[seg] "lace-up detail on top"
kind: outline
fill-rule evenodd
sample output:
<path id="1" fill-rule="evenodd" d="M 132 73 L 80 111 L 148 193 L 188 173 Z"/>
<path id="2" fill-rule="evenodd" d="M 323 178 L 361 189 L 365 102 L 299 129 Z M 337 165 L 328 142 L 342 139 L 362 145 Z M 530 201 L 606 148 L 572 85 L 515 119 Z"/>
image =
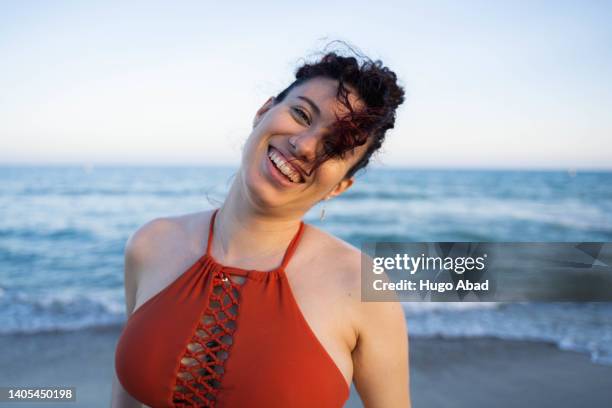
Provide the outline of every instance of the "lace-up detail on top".
<path id="1" fill-rule="evenodd" d="M 181 366 L 177 375 L 177 381 L 173 398 L 176 407 L 191 407 L 197 404 L 206 407 L 215 407 L 215 403 L 217 392 L 221 384 L 221 378 L 224 372 L 224 363 L 228 359 L 233 339 L 233 335 L 236 330 L 236 319 L 239 308 L 239 288 L 246 278 L 240 277 L 230 277 L 219 271 L 215 271 L 209 303 L 180 361 Z"/>

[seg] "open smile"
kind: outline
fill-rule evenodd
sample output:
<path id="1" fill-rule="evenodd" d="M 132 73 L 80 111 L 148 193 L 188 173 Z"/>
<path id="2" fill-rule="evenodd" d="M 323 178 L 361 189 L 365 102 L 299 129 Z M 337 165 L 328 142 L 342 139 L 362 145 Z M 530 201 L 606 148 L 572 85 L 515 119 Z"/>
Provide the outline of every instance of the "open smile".
<path id="1" fill-rule="evenodd" d="M 267 165 L 272 176 L 283 185 L 292 185 L 300 184 L 304 182 L 303 178 L 299 171 L 287 161 L 280 151 L 272 146 L 269 146 L 267 154 Z"/>

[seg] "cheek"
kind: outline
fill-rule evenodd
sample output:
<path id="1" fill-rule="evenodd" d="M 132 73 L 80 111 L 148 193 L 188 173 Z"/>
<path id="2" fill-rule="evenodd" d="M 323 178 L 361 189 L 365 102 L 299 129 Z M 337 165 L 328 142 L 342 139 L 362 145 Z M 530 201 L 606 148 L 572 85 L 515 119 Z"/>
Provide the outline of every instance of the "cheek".
<path id="1" fill-rule="evenodd" d="M 272 117 L 267 118 L 263 118 L 256 128 L 254 128 L 244 143 L 242 150 L 243 164 L 251 165 L 256 158 L 258 150 L 262 150 L 262 154 L 266 154 L 265 150 L 266 150 L 265 146 L 268 142 L 263 139 L 268 139 L 276 134 L 281 134 L 286 127 L 278 126 Z"/>
<path id="2" fill-rule="evenodd" d="M 257 130 L 253 130 L 244 143 L 242 147 L 242 158 L 241 162 L 244 167 L 251 167 L 255 165 L 258 160 L 258 149 L 261 143 L 261 139 L 262 135 Z"/>
<path id="3" fill-rule="evenodd" d="M 260 135 L 257 129 L 253 129 L 249 135 L 246 139 L 243 146 L 243 154 L 252 151 L 257 144 L 257 140 L 259 140 L 260 136 Z"/>
<path id="4" fill-rule="evenodd" d="M 326 162 L 318 169 L 316 179 L 316 183 L 321 186 L 321 189 L 326 191 L 332 188 L 342 180 L 348 169 L 344 163 L 335 161 L 333 162 Z"/>

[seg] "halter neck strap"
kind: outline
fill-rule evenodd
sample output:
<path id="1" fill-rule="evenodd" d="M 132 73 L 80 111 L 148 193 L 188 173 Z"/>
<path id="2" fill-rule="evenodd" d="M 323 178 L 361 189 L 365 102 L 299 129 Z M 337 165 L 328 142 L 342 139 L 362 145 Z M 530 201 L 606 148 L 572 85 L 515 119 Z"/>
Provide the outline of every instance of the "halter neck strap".
<path id="1" fill-rule="evenodd" d="M 292 239 L 287 248 L 284 254 L 281 264 L 275 269 L 285 269 L 289 261 L 294 253 L 303 234 L 304 228 L 304 223 L 301 219 L 298 230 Z M 206 255 L 212 257 L 211 251 L 214 234 L 214 225 L 215 221 L 219 208 L 214 210 L 211 218 L 209 226 L 208 243 L 207 241 Z"/>

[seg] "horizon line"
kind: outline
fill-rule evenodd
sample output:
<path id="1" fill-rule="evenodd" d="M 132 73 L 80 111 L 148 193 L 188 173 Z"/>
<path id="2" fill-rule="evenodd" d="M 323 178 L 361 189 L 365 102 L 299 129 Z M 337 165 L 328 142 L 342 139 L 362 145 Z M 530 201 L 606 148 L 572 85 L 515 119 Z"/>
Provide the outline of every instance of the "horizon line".
<path id="1" fill-rule="evenodd" d="M 475 165 L 470 166 L 414 165 L 389 164 L 371 163 L 364 169 L 360 170 L 357 174 L 365 172 L 369 169 L 374 170 L 386 170 L 439 171 L 513 171 L 536 172 L 564 172 L 568 173 L 589 172 L 612 172 L 612 167 L 562 166 L 497 166 Z M 43 168 L 81 168 L 85 170 L 92 170 L 97 167 L 104 168 L 152 168 L 156 167 L 175 168 L 232 168 L 236 169 L 239 165 L 227 163 L 220 163 L 204 164 L 193 162 L 182 162 L 178 163 L 168 162 L 151 163 L 143 162 L 102 162 L 86 163 L 64 162 L 0 162 L 0 168 L 34 168 L 38 167 Z"/>

